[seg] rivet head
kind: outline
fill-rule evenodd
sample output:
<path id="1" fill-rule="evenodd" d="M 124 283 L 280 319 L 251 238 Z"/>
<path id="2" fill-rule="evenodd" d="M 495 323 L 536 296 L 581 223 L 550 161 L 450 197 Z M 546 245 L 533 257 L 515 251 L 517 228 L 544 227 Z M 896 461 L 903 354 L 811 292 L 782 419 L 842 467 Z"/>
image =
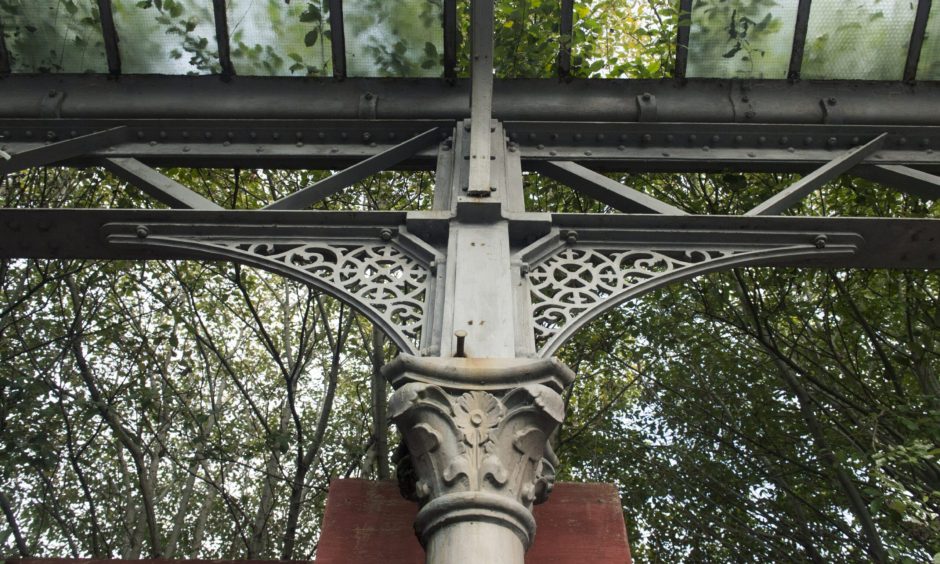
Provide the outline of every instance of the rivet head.
<path id="1" fill-rule="evenodd" d="M 721 139 L 719 135 L 713 135 L 711 139 L 712 143 L 714 144 L 718 144 L 720 140 Z"/>
<path id="2" fill-rule="evenodd" d="M 580 141 L 582 139 L 582 135 L 580 133 L 576 133 L 574 136 L 574 140 L 576 141 Z"/>
<path id="3" fill-rule="evenodd" d="M 820 234 L 815 237 L 814 242 L 815 248 L 822 249 L 826 247 L 828 240 L 827 236 Z"/>
<path id="4" fill-rule="evenodd" d="M 642 142 L 647 143 L 651 142 L 652 140 L 652 135 L 648 133 L 642 136 Z"/>
<path id="5" fill-rule="evenodd" d="M 786 136 L 782 136 L 781 138 L 780 136 L 779 143 L 782 145 L 784 145 L 788 143 L 789 142 L 789 138 Z"/>
<path id="6" fill-rule="evenodd" d="M 393 233 L 391 229 L 387 228 L 383 228 L 380 232 L 380 236 L 381 240 L 386 241 L 386 242 L 391 240 L 393 235 Z"/>
<path id="7" fill-rule="evenodd" d="M 837 138 L 833 137 L 831 137 L 827 139 L 827 145 L 829 145 L 831 147 L 836 145 L 837 143 Z"/>
<path id="8" fill-rule="evenodd" d="M 578 236 L 577 232 L 573 230 L 570 230 L 564 233 L 564 238 L 567 244 L 572 245 L 576 244 L 578 240 Z"/>
<path id="9" fill-rule="evenodd" d="M 150 234 L 150 229 L 145 225 L 138 225 L 136 228 L 136 236 L 141 239 L 147 238 Z"/>
<path id="10" fill-rule="evenodd" d="M 642 95 L 642 99 L 645 101 L 650 101 L 652 97 L 653 96 L 649 93 L 643 93 Z"/>

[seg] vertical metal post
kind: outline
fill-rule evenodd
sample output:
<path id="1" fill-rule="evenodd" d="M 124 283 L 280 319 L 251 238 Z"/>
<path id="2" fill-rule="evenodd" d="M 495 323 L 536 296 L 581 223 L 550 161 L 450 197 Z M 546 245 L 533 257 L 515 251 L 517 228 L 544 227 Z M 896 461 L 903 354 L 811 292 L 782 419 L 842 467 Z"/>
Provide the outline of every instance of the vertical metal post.
<path id="1" fill-rule="evenodd" d="M 679 12 L 680 23 L 678 29 L 676 51 L 676 66 L 674 76 L 680 79 L 684 79 L 687 72 L 692 11 L 692 0 L 681 0 Z"/>
<path id="2" fill-rule="evenodd" d="M 336 80 L 342 80 L 346 78 L 347 74 L 346 47 L 345 43 L 344 24 L 343 4 L 342 0 L 329 0 L 329 9 L 330 32 L 333 76 Z"/>
<path id="3" fill-rule="evenodd" d="M 0 74 L 7 74 L 11 71 L 11 66 L 9 54 L 5 41 L 5 38 L 3 32 L 3 25 L 1 20 L 0 23 Z"/>
<path id="4" fill-rule="evenodd" d="M 491 127 L 493 88 L 494 2 L 490 0 L 472 0 L 471 28 L 472 44 L 471 87 L 471 121 L 470 162 L 468 191 L 470 196 L 479 197 L 489 196 L 491 191 L 490 171 L 491 147 L 490 135 Z"/>
<path id="5" fill-rule="evenodd" d="M 456 0 L 444 0 L 443 5 L 443 54 L 444 76 L 448 81 L 454 81 L 456 78 L 456 73 L 458 42 L 457 37 L 457 11 Z"/>
<path id="6" fill-rule="evenodd" d="M 925 36 L 928 21 L 932 5 L 932 0 L 919 0 L 911 37 L 906 63 L 903 76 L 903 81 L 911 81 L 915 80 Z"/>
<path id="7" fill-rule="evenodd" d="M 804 53 L 809 18 L 811 7 L 811 0 L 799 0 L 793 40 L 787 78 L 791 80 L 798 80 L 801 74 L 801 70 Z"/>
<path id="8" fill-rule="evenodd" d="M 118 44 L 119 40 L 114 21 L 113 14 L 113 9 L 111 0 L 98 0 L 98 4 L 104 43 L 108 62 L 108 66 L 110 74 L 115 75 L 121 74 L 121 62 Z"/>
<path id="9" fill-rule="evenodd" d="M 214 14 L 219 61 L 222 71 L 222 77 L 230 77 L 236 74 L 231 58 L 229 32 L 227 19 L 226 0 L 213 0 Z"/>
<path id="10" fill-rule="evenodd" d="M 573 19 L 574 0 L 561 0 L 560 28 L 559 33 L 561 42 L 558 55 L 557 64 L 559 78 L 566 79 L 570 78 L 572 45 Z"/>

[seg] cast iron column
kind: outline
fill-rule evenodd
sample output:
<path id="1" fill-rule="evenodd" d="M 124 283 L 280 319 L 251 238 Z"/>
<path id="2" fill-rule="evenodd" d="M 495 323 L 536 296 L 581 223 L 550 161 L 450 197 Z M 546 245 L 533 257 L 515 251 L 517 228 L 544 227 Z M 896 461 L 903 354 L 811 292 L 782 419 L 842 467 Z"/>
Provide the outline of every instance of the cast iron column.
<path id="1" fill-rule="evenodd" d="M 404 437 L 398 456 L 398 470 L 404 493 L 421 505 L 414 528 L 427 552 L 427 564 L 483 562 L 490 564 L 521 564 L 537 529 L 531 513 L 532 505 L 545 500 L 552 487 L 556 462 L 547 440 L 563 419 L 564 403 L 560 395 L 575 375 L 556 359 L 535 359 L 526 283 L 513 263 L 508 217 L 523 210 L 521 165 L 498 122 L 485 122 L 482 138 L 487 144 L 485 152 L 478 149 L 477 125 L 467 122 L 454 133 L 453 150 L 442 151 L 435 197 L 437 210 L 450 210 L 451 218 L 444 270 L 444 295 L 430 312 L 441 332 L 440 344 L 426 356 L 403 355 L 386 367 L 386 375 L 396 390 L 390 401 L 389 413 Z M 475 176 L 484 169 L 486 178 Z"/>

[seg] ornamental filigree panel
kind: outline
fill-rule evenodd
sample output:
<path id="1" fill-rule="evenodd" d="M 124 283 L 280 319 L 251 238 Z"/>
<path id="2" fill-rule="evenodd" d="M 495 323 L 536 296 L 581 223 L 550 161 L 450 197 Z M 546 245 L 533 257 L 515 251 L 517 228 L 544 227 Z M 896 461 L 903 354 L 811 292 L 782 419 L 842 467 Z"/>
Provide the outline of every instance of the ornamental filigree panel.
<path id="1" fill-rule="evenodd" d="M 233 241 L 214 241 L 212 244 L 268 261 L 276 261 L 302 274 L 301 279 L 312 278 L 331 286 L 371 309 L 407 338 L 416 344 L 420 343 L 421 333 L 425 317 L 429 288 L 432 278 L 430 270 L 425 265 L 391 244 L 301 242 L 281 243 L 249 243 Z"/>
<path id="2" fill-rule="evenodd" d="M 678 273 L 684 269 L 735 255 L 739 251 L 729 250 L 655 250 L 642 249 L 610 250 L 567 247 L 556 252 L 530 270 L 528 274 L 536 347 L 540 350 L 566 327 L 609 300 L 615 300 L 648 281 Z"/>

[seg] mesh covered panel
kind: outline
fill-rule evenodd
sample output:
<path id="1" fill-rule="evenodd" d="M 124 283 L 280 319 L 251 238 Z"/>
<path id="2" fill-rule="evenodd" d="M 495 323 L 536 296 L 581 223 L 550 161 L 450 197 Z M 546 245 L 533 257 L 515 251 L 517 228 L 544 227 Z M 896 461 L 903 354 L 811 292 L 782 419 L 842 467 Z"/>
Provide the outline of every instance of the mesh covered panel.
<path id="1" fill-rule="evenodd" d="M 4 40 L 10 55 L 12 71 L 28 73 L 43 72 L 62 72 L 75 73 L 108 71 L 99 11 L 96 2 L 89 0 L 0 0 L 0 20 L 3 26 Z"/>
<path id="2" fill-rule="evenodd" d="M 232 60 L 236 73 L 242 75 L 309 76 L 331 75 L 331 45 L 329 37 L 328 4 L 326 0 L 303 1 L 297 0 L 288 3 L 283 0 L 228 0 L 227 8 Z"/>
<path id="3" fill-rule="evenodd" d="M 916 75 L 918 80 L 940 80 L 940 0 L 935 0 L 932 5 L 926 31 L 925 41 L 922 47 L 919 64 Z"/>
<path id="4" fill-rule="evenodd" d="M 442 71 L 443 30 L 441 0 L 344 0 L 344 8 L 347 72 L 350 76 L 377 77 L 400 76 L 411 77 L 440 76 Z"/>
<path id="5" fill-rule="evenodd" d="M 880 0 L 846 0 L 837 2 L 812 2 L 801 74 L 803 78 L 823 79 L 902 80 L 916 9 L 916 2 Z"/>
<path id="6" fill-rule="evenodd" d="M 772 0 L 696 0 L 692 9 L 687 76 L 694 77 L 786 79 L 794 34 L 798 3 L 794 0 L 777 3 Z"/>
<path id="7" fill-rule="evenodd" d="M 219 72 L 218 53 L 211 0 L 163 0 L 159 2 L 152 0 L 112 0 L 115 24 L 120 41 L 119 45 L 123 74 L 206 74 Z"/>

